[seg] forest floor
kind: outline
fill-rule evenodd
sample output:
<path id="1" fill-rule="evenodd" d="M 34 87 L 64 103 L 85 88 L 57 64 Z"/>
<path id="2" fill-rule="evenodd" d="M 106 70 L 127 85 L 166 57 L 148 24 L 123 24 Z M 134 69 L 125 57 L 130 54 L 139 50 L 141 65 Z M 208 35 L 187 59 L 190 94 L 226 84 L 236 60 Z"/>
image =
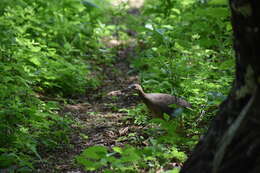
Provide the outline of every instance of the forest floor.
<path id="1" fill-rule="evenodd" d="M 43 158 L 44 162 L 39 164 L 38 171 L 36 172 L 48 172 L 81 173 L 87 172 L 75 165 L 75 157 L 88 147 L 98 145 L 106 146 L 110 148 L 114 146 L 123 146 L 127 144 L 135 143 L 135 145 L 146 145 L 145 142 L 141 141 L 137 144 L 136 138 L 129 138 L 130 134 L 135 134 L 135 136 L 146 136 L 143 132 L 144 126 L 134 124 L 132 119 L 128 116 L 126 111 L 122 111 L 122 109 L 129 109 L 134 107 L 140 101 L 137 96 L 125 94 L 125 93 L 121 91 L 131 84 L 139 82 L 138 75 L 129 72 L 134 70 L 132 70 L 129 65 L 129 59 L 135 56 L 136 41 L 133 35 L 133 39 L 126 44 L 121 42 L 118 38 L 112 39 L 104 39 L 107 46 L 112 47 L 117 51 L 113 65 L 109 65 L 103 64 L 100 66 L 101 70 L 101 75 L 105 77 L 102 86 L 95 90 L 93 90 L 86 95 L 72 101 L 75 104 L 66 104 L 61 112 L 61 115 L 69 115 L 78 122 L 72 125 L 73 132 L 70 136 L 70 147 L 62 147 L 54 152 L 50 153 L 46 152 Z M 137 15 L 138 10 L 136 7 L 133 14 L 130 9 L 129 13 L 130 15 Z"/>

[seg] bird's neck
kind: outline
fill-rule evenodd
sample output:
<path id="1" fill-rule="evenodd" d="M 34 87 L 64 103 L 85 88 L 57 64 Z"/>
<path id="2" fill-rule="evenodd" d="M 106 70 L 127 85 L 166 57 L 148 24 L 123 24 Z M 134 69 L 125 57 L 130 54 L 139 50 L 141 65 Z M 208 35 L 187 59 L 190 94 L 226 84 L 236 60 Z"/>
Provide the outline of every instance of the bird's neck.
<path id="1" fill-rule="evenodd" d="M 143 90 L 141 88 L 140 90 L 139 88 L 138 93 L 141 98 L 145 98 L 145 94 Z"/>

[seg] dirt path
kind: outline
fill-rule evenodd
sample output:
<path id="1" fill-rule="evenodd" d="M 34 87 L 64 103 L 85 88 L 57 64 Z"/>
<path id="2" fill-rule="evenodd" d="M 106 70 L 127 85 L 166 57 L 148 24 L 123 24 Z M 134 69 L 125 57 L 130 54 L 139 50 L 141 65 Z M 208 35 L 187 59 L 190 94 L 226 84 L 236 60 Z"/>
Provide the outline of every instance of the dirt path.
<path id="1" fill-rule="evenodd" d="M 71 163 L 73 162 L 74 156 L 79 154 L 83 150 L 88 147 L 96 145 L 108 146 L 110 148 L 114 146 L 122 146 L 131 141 L 127 140 L 128 133 L 137 133 L 144 127 L 134 125 L 132 120 L 128 117 L 126 112 L 120 111 L 120 109 L 133 107 L 139 99 L 132 96 L 127 96 L 123 94 L 120 94 L 120 90 L 126 87 L 131 83 L 137 82 L 137 77 L 127 75 L 127 73 L 130 69 L 125 58 L 125 57 L 118 56 L 113 67 L 104 68 L 104 73 L 109 77 L 104 82 L 103 86 L 101 87 L 93 93 L 89 94 L 83 99 L 87 99 L 82 103 L 71 105 L 66 105 L 64 111 L 67 113 L 71 113 L 79 122 L 83 126 L 80 128 L 75 124 L 75 129 L 78 133 L 72 135 L 72 143 L 74 147 L 68 154 L 68 164 L 64 163 L 64 167 L 59 167 L 59 172 L 64 172 L 71 173 L 77 171 L 77 173 L 86 172 L 78 168 L 71 167 Z M 119 71 L 114 72 L 109 68 L 115 68 Z M 63 163 L 65 157 L 61 157 Z M 130 51 L 126 49 L 122 51 Z M 119 96 L 112 96 L 117 95 Z"/>
<path id="2" fill-rule="evenodd" d="M 108 66 L 104 65 L 102 68 L 102 75 L 107 76 L 102 85 L 102 86 L 83 97 L 78 100 L 74 100 L 75 104 L 69 104 L 65 105 L 61 115 L 69 115 L 78 122 L 72 126 L 73 132 L 70 137 L 71 147 L 67 148 L 61 147 L 61 149 L 53 152 L 50 156 L 47 154 L 43 157 L 47 164 L 41 163 L 39 167 L 38 172 L 84 173 L 85 171 L 77 166 L 74 162 L 74 158 L 84 150 L 85 148 L 96 145 L 101 145 L 110 147 L 117 146 L 122 146 L 131 143 L 131 139 L 127 138 L 128 134 L 133 133 L 137 134 L 141 132 L 142 126 L 138 126 L 133 123 L 133 120 L 129 119 L 126 112 L 120 111 L 123 108 L 130 108 L 136 105 L 139 100 L 137 96 L 127 96 L 120 92 L 120 90 L 125 88 L 132 83 L 138 83 L 138 78 L 135 74 L 129 75 L 130 68 L 128 62 L 129 58 L 134 57 L 135 41 L 127 43 L 129 44 L 122 46 L 118 43 L 111 46 L 118 46 L 116 59 L 114 62 L 113 66 Z M 113 40 L 106 40 L 108 41 L 114 43 Z"/>

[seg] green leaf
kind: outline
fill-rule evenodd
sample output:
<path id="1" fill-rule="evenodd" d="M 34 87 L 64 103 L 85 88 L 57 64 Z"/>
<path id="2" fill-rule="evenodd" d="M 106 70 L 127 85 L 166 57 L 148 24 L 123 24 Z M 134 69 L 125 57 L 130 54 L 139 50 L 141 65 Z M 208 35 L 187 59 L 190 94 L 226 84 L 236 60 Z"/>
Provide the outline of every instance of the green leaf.
<path id="1" fill-rule="evenodd" d="M 82 154 L 84 155 L 84 157 L 92 159 L 100 159 L 104 157 L 106 157 L 107 153 L 108 152 L 106 147 L 102 146 L 94 146 L 90 147 L 84 150 Z"/>
<path id="2" fill-rule="evenodd" d="M 208 4 L 217 5 L 228 5 L 228 0 L 212 0 L 208 2 L 210 3 Z"/>
<path id="3" fill-rule="evenodd" d="M 116 153 L 117 152 L 121 154 L 122 153 L 122 149 L 119 147 L 113 147 L 113 149 Z"/>
<path id="4" fill-rule="evenodd" d="M 34 58 L 30 58 L 29 61 L 33 63 L 34 65 L 39 66 L 41 65 L 41 62 L 40 62 L 38 57 L 32 57 Z"/>
<path id="5" fill-rule="evenodd" d="M 99 8 L 99 6 L 98 6 L 94 3 L 87 0 L 83 0 L 82 3 L 85 7 L 92 8 Z"/>
<path id="6" fill-rule="evenodd" d="M 139 155 L 138 151 L 133 147 L 129 147 L 127 148 L 123 151 L 121 161 L 126 162 L 138 162 L 141 158 Z"/>

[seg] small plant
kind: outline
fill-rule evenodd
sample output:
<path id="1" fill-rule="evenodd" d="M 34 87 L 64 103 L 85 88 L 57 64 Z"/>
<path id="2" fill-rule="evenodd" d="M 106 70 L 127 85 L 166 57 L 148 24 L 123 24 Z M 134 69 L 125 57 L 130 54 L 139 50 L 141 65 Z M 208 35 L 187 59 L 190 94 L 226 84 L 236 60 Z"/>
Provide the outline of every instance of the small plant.
<path id="1" fill-rule="evenodd" d="M 132 172 L 133 171 L 144 170 L 148 169 L 151 170 L 155 170 L 159 169 L 170 162 L 184 162 L 187 156 L 182 152 L 177 151 L 177 149 L 173 147 L 172 148 L 168 148 L 162 145 L 156 143 L 156 141 L 152 141 L 152 145 L 148 147 L 141 148 L 137 148 L 132 146 L 127 146 L 123 148 L 117 147 L 113 147 L 111 153 L 107 148 L 103 146 L 96 146 L 90 147 L 86 149 L 78 156 L 76 158 L 77 163 L 83 166 L 85 170 L 93 171 L 102 169 L 106 172 L 117 171 L 121 172 L 124 171 L 128 171 Z"/>

